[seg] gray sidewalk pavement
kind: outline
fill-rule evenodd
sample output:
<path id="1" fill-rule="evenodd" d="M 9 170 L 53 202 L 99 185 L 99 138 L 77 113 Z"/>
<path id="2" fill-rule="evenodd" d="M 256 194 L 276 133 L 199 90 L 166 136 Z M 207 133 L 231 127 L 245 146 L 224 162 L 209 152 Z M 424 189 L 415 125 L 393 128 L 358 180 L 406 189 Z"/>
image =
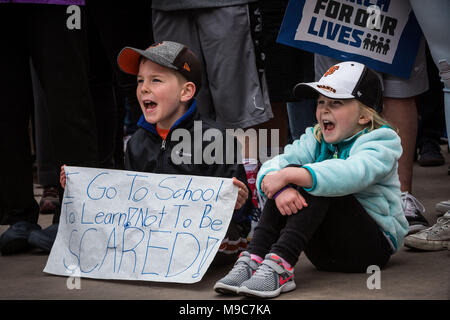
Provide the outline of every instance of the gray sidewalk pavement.
<path id="1" fill-rule="evenodd" d="M 276 299 L 325 300 L 396 300 L 425 299 L 450 300 L 450 251 L 426 252 L 414 251 L 404 247 L 390 259 L 390 263 L 380 273 L 380 289 L 368 289 L 367 282 L 372 283 L 369 278 L 372 274 L 348 274 L 317 271 L 303 254 L 295 268 L 296 290 L 282 295 Z M 202 280 L 198 283 L 192 285 L 138 281 L 80 279 L 80 289 L 68 289 L 66 277 L 50 275 L 43 272 L 48 256 L 35 250 L 27 253 L 9 256 L 0 256 L 0 299 L 83 299 L 87 300 L 104 299 L 140 299 L 169 300 L 173 299 L 190 300 L 202 300 L 223 299 L 230 302 L 242 298 L 218 295 L 212 288 L 215 282 L 228 272 L 232 265 L 210 268 Z M 450 177 L 447 173 L 450 162 L 450 156 L 447 152 L 447 148 L 442 147 L 447 162 L 444 166 L 423 168 L 415 164 L 414 169 L 413 193 L 424 205 L 426 209 L 425 216 L 432 225 L 437 221 L 435 209 L 436 202 L 450 199 Z M 51 216 L 41 215 L 38 223 L 44 228 L 51 224 Z M 4 232 L 8 226 L 0 226 L 0 233 Z M 38 198 L 40 189 L 36 189 Z"/>

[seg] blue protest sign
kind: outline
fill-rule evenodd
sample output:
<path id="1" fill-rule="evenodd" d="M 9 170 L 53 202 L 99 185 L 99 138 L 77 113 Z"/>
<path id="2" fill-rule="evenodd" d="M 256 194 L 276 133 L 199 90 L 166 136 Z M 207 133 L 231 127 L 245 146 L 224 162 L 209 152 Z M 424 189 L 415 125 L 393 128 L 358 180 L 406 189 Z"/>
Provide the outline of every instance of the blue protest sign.
<path id="1" fill-rule="evenodd" d="M 405 78 L 409 78 L 417 53 L 422 35 L 421 30 L 407 0 L 398 0 L 394 1 L 386 0 L 291 0 L 288 5 L 278 37 L 277 42 L 345 61 L 353 60 L 364 64 L 378 71 Z"/>

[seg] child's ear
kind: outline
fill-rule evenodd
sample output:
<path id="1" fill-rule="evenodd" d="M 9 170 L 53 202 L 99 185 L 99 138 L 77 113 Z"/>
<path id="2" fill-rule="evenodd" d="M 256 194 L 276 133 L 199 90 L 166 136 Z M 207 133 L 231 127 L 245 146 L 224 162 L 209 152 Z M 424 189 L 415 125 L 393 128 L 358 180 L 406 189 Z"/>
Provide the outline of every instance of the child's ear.
<path id="1" fill-rule="evenodd" d="M 186 102 L 190 100 L 194 97 L 196 90 L 195 84 L 192 82 L 187 82 L 185 83 L 184 84 L 181 93 L 181 100 L 182 102 Z"/>
<path id="2" fill-rule="evenodd" d="M 368 123 L 372 121 L 372 117 L 366 112 L 365 112 L 361 113 L 361 114 L 359 118 L 358 123 L 363 126 L 367 125 Z"/>

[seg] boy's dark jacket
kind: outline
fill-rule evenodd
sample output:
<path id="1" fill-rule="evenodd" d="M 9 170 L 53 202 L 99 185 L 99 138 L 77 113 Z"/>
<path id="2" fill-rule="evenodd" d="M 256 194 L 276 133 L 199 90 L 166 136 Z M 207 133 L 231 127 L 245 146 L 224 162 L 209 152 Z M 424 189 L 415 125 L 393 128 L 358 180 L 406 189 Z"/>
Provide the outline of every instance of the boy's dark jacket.
<path id="1" fill-rule="evenodd" d="M 221 177 L 230 178 L 235 177 L 247 185 L 246 173 L 243 164 L 237 164 L 237 148 L 234 149 L 234 164 L 225 164 L 227 152 L 223 150 L 223 164 L 218 164 L 214 163 L 210 165 L 206 164 L 202 159 L 202 164 L 194 164 L 194 160 L 192 157 L 189 164 L 173 164 L 171 157 L 173 148 L 182 141 L 171 141 L 172 132 L 176 129 L 185 129 L 189 131 L 191 139 L 191 146 L 190 155 L 194 156 L 196 149 L 201 145 L 202 150 L 196 151 L 202 155 L 205 147 L 213 141 L 203 141 L 203 134 L 206 130 L 214 128 L 220 130 L 223 134 L 223 144 L 225 149 L 225 130 L 221 129 L 218 124 L 210 120 L 202 118 L 198 112 L 196 106 L 196 101 L 194 100 L 187 112 L 179 119 L 175 123 L 171 128 L 164 142 L 157 132 L 155 125 L 146 122 L 144 116 L 141 117 L 138 123 L 139 128 L 128 141 L 126 150 L 125 165 L 126 170 L 155 173 L 168 174 L 176 174 L 206 176 Z M 252 207 L 251 193 L 249 190 L 249 198 L 247 202 L 240 210 L 235 212 L 232 219 L 237 223 L 249 221 Z M 198 133 L 194 136 L 194 121 L 201 121 L 202 134 Z M 194 143 L 194 137 L 200 137 L 202 143 Z M 189 156 L 189 150 L 183 150 L 185 156 Z M 236 138 L 234 145 L 237 146 Z"/>

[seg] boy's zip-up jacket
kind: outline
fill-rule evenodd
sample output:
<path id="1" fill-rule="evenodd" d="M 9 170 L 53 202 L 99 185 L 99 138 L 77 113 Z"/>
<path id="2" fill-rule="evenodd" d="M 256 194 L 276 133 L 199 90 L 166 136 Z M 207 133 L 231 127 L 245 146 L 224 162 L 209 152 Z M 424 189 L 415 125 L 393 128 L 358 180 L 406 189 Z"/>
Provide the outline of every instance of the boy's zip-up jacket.
<path id="1" fill-rule="evenodd" d="M 205 176 L 220 177 L 230 178 L 235 177 L 247 185 L 246 173 L 243 164 L 237 163 L 237 152 L 235 152 L 234 163 L 226 164 L 226 150 L 223 151 L 223 164 L 218 161 L 218 163 L 209 164 L 205 163 L 202 159 L 204 150 L 213 141 L 203 141 L 203 135 L 207 129 L 216 129 L 222 131 L 223 143 L 225 149 L 225 130 L 220 129 L 217 123 L 202 118 L 198 112 L 196 106 L 196 100 L 194 100 L 190 107 L 182 117 L 176 121 L 169 131 L 165 141 L 157 133 L 155 125 L 147 122 L 143 115 L 138 122 L 138 129 L 128 141 L 126 150 L 125 165 L 126 170 L 165 174 L 175 174 Z M 183 129 L 189 131 L 190 141 L 190 150 L 180 148 L 179 145 L 183 138 L 172 139 L 172 135 L 176 129 Z M 237 222 L 248 220 L 251 209 L 251 194 L 249 191 L 249 199 L 246 204 L 239 212 L 235 212 L 233 219 Z M 172 160 L 172 153 L 186 159 L 188 163 L 175 164 Z M 202 160 L 198 165 L 195 162 L 196 158 Z"/>

